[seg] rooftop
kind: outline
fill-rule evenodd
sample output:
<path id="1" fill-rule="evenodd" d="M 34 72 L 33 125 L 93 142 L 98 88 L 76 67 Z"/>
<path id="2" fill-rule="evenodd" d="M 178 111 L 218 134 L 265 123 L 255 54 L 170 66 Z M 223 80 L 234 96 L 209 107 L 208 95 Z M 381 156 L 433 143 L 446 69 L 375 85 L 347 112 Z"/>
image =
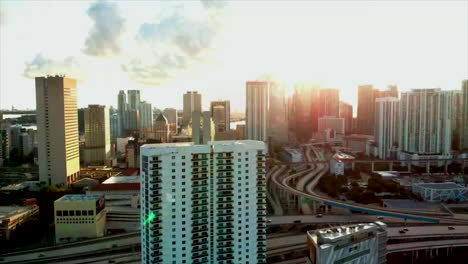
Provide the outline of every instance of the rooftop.
<path id="1" fill-rule="evenodd" d="M 20 207 L 16 206 L 0 206 L 0 224 L 3 219 L 8 219 L 17 215 L 23 214 L 35 208 L 36 207 L 30 207 L 24 206 Z"/>
<path id="2" fill-rule="evenodd" d="M 364 223 L 355 225 L 339 226 L 335 227 L 316 230 L 309 231 L 307 232 L 309 236 L 316 236 L 318 240 L 318 244 L 323 244 L 334 243 L 347 238 L 355 234 L 364 232 L 375 231 L 386 229 L 386 224 L 379 222 L 373 223 Z"/>
<path id="3" fill-rule="evenodd" d="M 101 183 L 103 184 L 107 184 L 124 183 L 140 183 L 140 177 L 138 176 L 113 176 Z"/>
<path id="4" fill-rule="evenodd" d="M 116 183 L 104 184 L 100 184 L 95 186 L 90 190 L 95 191 L 139 191 L 140 189 L 140 183 L 138 182 L 130 182 L 128 183 Z"/>
<path id="5" fill-rule="evenodd" d="M 98 200 L 103 196 L 99 195 L 83 194 L 68 194 L 63 196 L 57 200 L 55 201 L 71 201 L 88 200 Z"/>
<path id="6" fill-rule="evenodd" d="M 453 182 L 446 182 L 444 183 L 418 183 L 414 185 L 416 185 L 424 188 L 437 189 L 441 190 L 448 189 L 455 189 L 466 188 L 461 185 L 457 184 Z"/>

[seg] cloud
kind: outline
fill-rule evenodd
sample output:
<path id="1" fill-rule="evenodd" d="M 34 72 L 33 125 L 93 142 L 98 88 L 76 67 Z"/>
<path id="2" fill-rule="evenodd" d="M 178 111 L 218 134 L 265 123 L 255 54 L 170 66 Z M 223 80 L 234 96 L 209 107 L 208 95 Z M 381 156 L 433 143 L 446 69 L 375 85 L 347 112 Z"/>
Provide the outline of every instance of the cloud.
<path id="1" fill-rule="evenodd" d="M 223 9 L 226 4 L 222 1 L 203 1 L 196 16 L 193 11 L 180 6 L 172 6 L 168 9 L 164 10 L 156 22 L 141 24 L 136 38 L 139 43 L 150 50 L 153 60 L 149 61 L 141 56 L 134 58 L 121 68 L 130 75 L 128 76 L 133 80 L 146 85 L 156 85 L 165 79 L 174 77 L 178 71 L 184 70 L 190 68 L 192 64 L 203 61 L 205 55 L 212 47 L 212 45 L 222 26 Z"/>
<path id="2" fill-rule="evenodd" d="M 115 3 L 110 3 L 106 1 L 98 1 L 92 5 L 87 11 L 88 16 L 94 21 L 94 25 L 90 32 L 88 37 L 85 42 L 85 47 L 83 51 L 86 54 L 92 56 L 110 56 L 119 55 L 121 50 L 120 45 L 120 39 L 125 27 L 125 19 L 120 15 L 120 11 Z"/>
<path id="3" fill-rule="evenodd" d="M 84 76 L 80 69 L 80 66 L 76 58 L 72 57 L 68 57 L 62 60 L 57 60 L 46 58 L 42 54 L 37 54 L 32 60 L 26 63 L 26 67 L 22 75 L 28 78 L 34 78 L 40 76 L 49 75 L 64 74 L 69 77 L 79 80 L 83 80 Z"/>
<path id="4" fill-rule="evenodd" d="M 205 8 L 223 9 L 224 8 L 227 6 L 228 2 L 227 0 L 201 0 L 202 3 Z"/>

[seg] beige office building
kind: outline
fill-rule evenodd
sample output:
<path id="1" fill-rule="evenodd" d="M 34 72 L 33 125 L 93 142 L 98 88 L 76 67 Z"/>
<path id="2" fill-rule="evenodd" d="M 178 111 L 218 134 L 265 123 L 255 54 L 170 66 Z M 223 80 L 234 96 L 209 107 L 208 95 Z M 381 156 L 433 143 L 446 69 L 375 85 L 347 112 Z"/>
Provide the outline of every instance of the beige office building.
<path id="1" fill-rule="evenodd" d="M 90 165 L 105 165 L 106 161 L 110 159 L 111 151 L 110 129 L 109 110 L 107 106 L 101 105 L 90 105 L 84 110 L 85 130 L 84 162 L 84 163 Z"/>
<path id="2" fill-rule="evenodd" d="M 183 124 L 185 127 L 189 123 L 193 112 L 202 112 L 202 101 L 201 94 L 200 94 L 196 91 L 189 91 L 183 95 L 183 114 L 182 118 Z"/>
<path id="3" fill-rule="evenodd" d="M 105 209 L 105 200 L 103 195 L 77 194 L 68 194 L 55 201 L 54 202 L 54 211 L 55 239 L 56 243 L 63 243 L 92 238 L 100 237 L 104 236 L 105 225 L 106 221 Z"/>
<path id="4" fill-rule="evenodd" d="M 76 80 L 59 76 L 39 77 L 35 78 L 36 92 L 36 101 L 38 141 L 39 179 L 49 185 L 57 185 L 64 186 L 70 184 L 79 179 L 79 171 L 80 169 L 79 154 L 78 115 L 77 108 L 77 97 Z"/>

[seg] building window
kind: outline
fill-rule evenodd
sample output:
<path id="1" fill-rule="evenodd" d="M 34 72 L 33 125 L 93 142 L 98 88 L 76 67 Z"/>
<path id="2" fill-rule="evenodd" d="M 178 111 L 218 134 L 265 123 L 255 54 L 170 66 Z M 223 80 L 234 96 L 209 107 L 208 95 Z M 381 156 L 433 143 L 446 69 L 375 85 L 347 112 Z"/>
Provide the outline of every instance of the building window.
<path id="1" fill-rule="evenodd" d="M 62 212 L 63 211 L 59 210 L 57 211 L 56 212 L 57 217 L 58 216 L 62 216 Z"/>
<path id="2" fill-rule="evenodd" d="M 81 216 L 81 211 L 80 210 L 76 210 L 75 213 L 76 216 Z"/>
<path id="3" fill-rule="evenodd" d="M 89 216 L 93 216 L 94 215 L 94 211 L 92 210 L 88 210 L 88 214 Z"/>
<path id="4" fill-rule="evenodd" d="M 63 216 L 68 216 L 68 211 L 66 210 L 63 211 Z"/>

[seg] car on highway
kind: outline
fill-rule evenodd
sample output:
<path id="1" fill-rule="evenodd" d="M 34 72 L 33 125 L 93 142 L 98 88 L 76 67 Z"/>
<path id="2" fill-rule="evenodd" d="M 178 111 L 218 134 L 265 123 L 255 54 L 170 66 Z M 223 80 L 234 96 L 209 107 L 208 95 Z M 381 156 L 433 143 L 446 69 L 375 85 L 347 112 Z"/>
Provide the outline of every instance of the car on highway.
<path id="1" fill-rule="evenodd" d="M 379 220 L 383 220 L 384 218 L 384 216 L 378 216 L 377 219 Z"/>
<path id="2" fill-rule="evenodd" d="M 455 228 L 451 226 L 449 226 L 448 229 L 450 230 L 454 230 Z"/>
<path id="3" fill-rule="evenodd" d="M 410 230 L 406 228 L 402 229 L 406 232 L 408 232 Z"/>
<path id="4" fill-rule="evenodd" d="M 400 235 L 401 234 L 404 234 L 406 232 L 404 231 L 406 230 L 403 229 L 399 230 Z"/>
<path id="5" fill-rule="evenodd" d="M 316 217 L 320 218 L 324 215 L 321 214 L 317 214 Z"/>
<path id="6" fill-rule="evenodd" d="M 267 219 L 267 223 L 271 223 L 273 221 L 271 219 Z"/>
<path id="7" fill-rule="evenodd" d="M 294 220 L 293 224 L 294 223 L 301 223 L 301 220 Z"/>

